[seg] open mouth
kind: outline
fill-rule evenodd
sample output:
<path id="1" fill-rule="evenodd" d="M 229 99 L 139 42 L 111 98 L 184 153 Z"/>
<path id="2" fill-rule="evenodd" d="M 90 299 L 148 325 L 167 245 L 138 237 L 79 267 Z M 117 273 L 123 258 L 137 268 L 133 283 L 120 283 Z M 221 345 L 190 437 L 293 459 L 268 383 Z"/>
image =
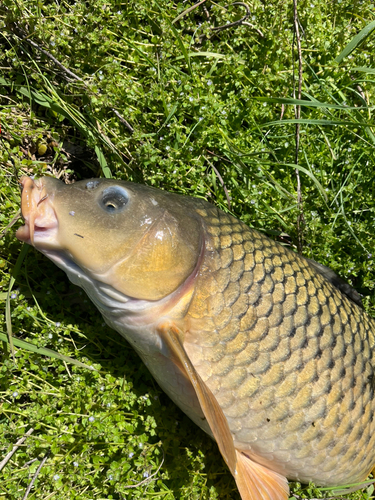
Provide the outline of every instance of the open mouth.
<path id="1" fill-rule="evenodd" d="M 51 243 L 56 240 L 56 236 L 58 224 L 56 214 L 51 202 L 51 196 L 47 193 L 43 179 L 34 180 L 29 177 L 23 176 L 20 180 L 22 193 L 21 204 L 21 209 L 25 224 L 17 230 L 16 237 L 20 240 L 34 246 L 40 243 Z"/>

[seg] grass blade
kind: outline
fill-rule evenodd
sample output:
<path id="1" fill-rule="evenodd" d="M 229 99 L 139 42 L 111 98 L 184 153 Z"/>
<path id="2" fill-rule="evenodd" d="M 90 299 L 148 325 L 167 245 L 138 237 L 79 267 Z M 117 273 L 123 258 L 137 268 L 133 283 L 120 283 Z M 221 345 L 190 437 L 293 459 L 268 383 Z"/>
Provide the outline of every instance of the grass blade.
<path id="1" fill-rule="evenodd" d="M 178 32 L 167 16 L 164 13 L 164 9 L 160 6 L 158 2 L 155 2 L 156 4 L 159 8 L 165 20 L 171 29 L 177 41 L 187 65 L 189 72 L 191 76 L 193 75 L 191 66 L 190 61 L 189 54 Z"/>
<path id="2" fill-rule="evenodd" d="M 358 490 L 366 487 L 372 484 L 374 484 L 375 480 L 368 480 L 370 481 L 366 481 L 359 483 L 353 483 L 348 485 L 344 485 L 340 487 L 324 487 L 318 489 L 321 491 L 332 491 L 335 496 L 338 495 L 345 495 Z"/>
<path id="3" fill-rule="evenodd" d="M 296 164 L 282 163 L 279 165 L 290 167 L 294 169 L 297 169 L 307 175 L 313 181 L 323 198 L 326 203 L 327 201 L 327 196 L 322 186 L 315 176 L 308 170 L 301 166 Z"/>
<path id="4" fill-rule="evenodd" d="M 288 124 L 294 124 L 298 123 L 308 125 L 316 125 L 331 126 L 338 125 L 350 127 L 356 127 L 361 126 L 370 127 L 374 127 L 375 125 L 374 123 L 364 122 L 337 120 L 312 119 L 311 119 L 285 119 L 269 122 L 264 123 L 261 127 L 270 126 Z"/>
<path id="5" fill-rule="evenodd" d="M 179 20 L 186 15 L 199 6 L 205 2 L 205 0 L 200 0 L 199 2 L 191 6 L 178 15 L 172 22 L 172 24 L 176 23 Z"/>
<path id="6" fill-rule="evenodd" d="M 211 57 L 215 59 L 221 60 L 226 58 L 227 56 L 228 55 L 218 53 L 199 51 L 201 52 L 188 52 L 189 59 L 191 57 Z M 184 58 L 184 56 L 178 56 L 173 59 L 176 61 L 180 60 Z M 238 61 L 243 63 L 246 62 L 242 60 Z"/>
<path id="7" fill-rule="evenodd" d="M 18 257 L 14 268 L 11 276 L 8 290 L 6 300 L 6 319 L 7 337 L 1 340 L 8 342 L 13 359 L 15 362 L 15 354 L 13 338 L 11 317 L 10 298 L 12 289 L 24 259 L 30 247 L 26 244 L 24 244 Z"/>
<path id="8" fill-rule="evenodd" d="M 160 133 L 160 132 L 168 123 L 171 119 L 175 113 L 178 107 L 178 106 L 177 102 L 172 108 L 166 119 L 163 123 L 159 129 L 156 133 L 156 135 Z"/>
<path id="9" fill-rule="evenodd" d="M 363 72 L 370 74 L 375 74 L 375 68 L 361 67 L 356 67 L 352 68 L 354 71 Z"/>
<path id="10" fill-rule="evenodd" d="M 340 54 L 336 57 L 335 62 L 339 64 L 343 61 L 343 59 L 352 53 L 360 43 L 366 39 L 372 32 L 375 28 L 375 21 L 372 21 L 355 36 L 346 46 Z"/>
<path id="11" fill-rule="evenodd" d="M 301 100 L 289 98 L 273 98 L 259 97 L 255 97 L 254 99 L 261 102 L 273 103 L 277 103 L 289 105 L 295 105 L 311 107 L 322 108 L 328 108 L 342 110 L 354 110 L 368 109 L 370 108 L 364 107 L 346 106 L 334 104 L 324 103 L 314 100 L 316 101 Z"/>
<path id="12" fill-rule="evenodd" d="M 38 347 L 35 345 L 25 341 L 13 337 L 13 344 L 19 348 L 38 354 L 46 356 L 50 358 L 55 358 L 83 368 L 93 370 L 92 367 L 70 357 L 59 353 L 51 349 L 43 347 Z M 5 333 L 0 333 L 0 340 L 7 343 L 9 342 L 9 339 Z"/>
<path id="13" fill-rule="evenodd" d="M 123 36 L 122 39 L 127 44 L 136 51 L 139 56 L 143 59 L 147 61 L 150 65 L 156 69 L 157 69 L 157 67 L 154 61 L 144 52 L 138 48 L 135 44 L 136 43 L 132 43 L 130 39 Z M 108 33 L 113 35 L 117 37 L 116 33 L 108 29 Z M 117 46 L 122 47 L 123 43 L 114 43 L 114 46 Z"/>
<path id="14" fill-rule="evenodd" d="M 97 156 L 99 163 L 102 169 L 103 173 L 106 178 L 112 178 L 112 176 L 110 168 L 108 166 L 107 162 L 101 149 L 97 146 L 95 146 L 95 152 Z"/>

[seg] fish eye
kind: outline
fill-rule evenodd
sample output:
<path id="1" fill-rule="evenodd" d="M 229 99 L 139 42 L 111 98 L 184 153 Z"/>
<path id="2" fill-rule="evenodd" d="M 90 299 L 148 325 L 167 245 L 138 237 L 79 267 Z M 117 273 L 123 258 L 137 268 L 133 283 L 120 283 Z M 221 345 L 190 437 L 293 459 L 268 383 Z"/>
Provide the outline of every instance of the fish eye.
<path id="1" fill-rule="evenodd" d="M 117 186 L 107 188 L 103 192 L 100 201 L 99 200 L 100 205 L 107 213 L 112 214 L 118 213 L 124 209 L 128 202 L 128 193 L 123 189 Z"/>

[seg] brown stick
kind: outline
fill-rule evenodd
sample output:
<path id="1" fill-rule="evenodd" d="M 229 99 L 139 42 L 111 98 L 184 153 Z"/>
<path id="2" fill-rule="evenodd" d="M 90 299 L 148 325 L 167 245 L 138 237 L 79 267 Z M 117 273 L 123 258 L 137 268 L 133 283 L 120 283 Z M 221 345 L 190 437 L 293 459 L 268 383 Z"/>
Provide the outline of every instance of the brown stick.
<path id="1" fill-rule="evenodd" d="M 25 492 L 24 496 L 22 500 L 26 500 L 36 479 L 40 472 L 50 453 L 50 451 L 48 450 L 37 469 L 32 479 Z"/>
<path id="2" fill-rule="evenodd" d="M 213 27 L 212 30 L 215 31 L 220 31 L 236 26 L 243 24 L 249 17 L 251 13 L 249 7 L 246 3 L 242 2 L 235 2 L 231 4 L 234 5 L 239 5 L 245 8 L 246 12 L 244 16 L 240 19 L 231 23 L 226 24 L 218 27 Z"/>
<path id="3" fill-rule="evenodd" d="M 195 9 L 199 6 L 203 4 L 207 0 L 202 0 L 193 5 L 188 8 L 176 17 L 172 22 L 172 25 L 190 12 Z"/>
<path id="4" fill-rule="evenodd" d="M 0 239 L 4 237 L 8 231 L 21 217 L 21 210 L 18 210 L 18 211 L 9 223 L 5 229 L 1 231 L 0 235 Z M 1 467 L 0 469 L 1 471 Z"/>
<path id="5" fill-rule="evenodd" d="M 231 210 L 231 206 L 229 194 L 225 184 L 219 172 L 214 165 L 210 164 L 217 176 L 224 190 L 227 200 L 229 210 Z"/>
<path id="6" fill-rule="evenodd" d="M 12 449 L 4 458 L 0 463 L 0 471 L 2 470 L 7 463 L 11 458 L 18 448 L 20 446 L 21 446 L 28 436 L 30 436 L 34 430 L 35 429 L 31 428 L 16 442 Z"/>
<path id="7" fill-rule="evenodd" d="M 157 470 L 149 477 L 148 477 L 142 481 L 134 485 L 123 486 L 123 488 L 127 489 L 131 488 L 135 488 L 143 484 L 150 482 L 151 479 L 158 473 L 164 462 L 164 452 L 162 449 L 163 453 L 163 458 Z"/>
<path id="8" fill-rule="evenodd" d="M 297 0 L 293 0 L 294 10 L 294 28 L 295 38 L 297 43 L 298 59 L 299 66 L 298 67 L 298 100 L 301 100 L 302 78 L 302 56 L 300 35 L 299 28 L 299 24 L 297 6 Z M 297 219 L 297 242 L 298 252 L 302 253 L 303 248 L 302 227 L 304 221 L 302 204 L 301 185 L 300 177 L 298 168 L 296 168 L 295 172 L 297 180 L 297 203 L 299 211 Z M 300 124 L 296 123 L 295 143 L 296 147 L 295 154 L 295 164 L 298 165 L 300 140 Z M 295 116 L 296 120 L 300 120 L 301 110 L 301 106 L 299 105 L 295 107 Z M 295 91 L 295 85 L 293 91 L 293 97 L 296 98 Z"/>
<path id="9" fill-rule="evenodd" d="M 256 31 L 262 37 L 264 37 L 263 33 L 252 24 L 247 21 L 251 14 L 250 7 L 244 2 L 240 1 L 236 1 L 231 4 L 245 8 L 245 15 L 240 19 L 231 23 L 230 23 L 216 27 L 210 28 L 214 32 L 213 37 L 215 34 L 227 29 L 232 28 L 236 26 L 245 25 L 249 26 Z M 205 33 L 198 38 L 201 43 L 206 37 Z M 223 8 L 227 10 L 228 4 Z"/>
<path id="10" fill-rule="evenodd" d="M 12 22 L 10 26 L 13 32 L 22 40 L 26 42 L 36 49 L 41 52 L 53 61 L 62 71 L 70 76 L 75 80 L 80 81 L 84 83 L 83 79 L 82 79 L 67 68 L 63 65 L 50 53 L 37 44 L 36 42 L 32 41 L 24 31 L 24 30 L 19 27 L 16 22 Z"/>
<path id="11" fill-rule="evenodd" d="M 70 70 L 61 63 L 49 52 L 44 49 L 39 45 L 35 42 L 30 39 L 27 34 L 16 24 L 18 23 L 13 22 L 10 27 L 17 37 L 29 44 L 36 49 L 41 52 L 47 57 L 55 63 L 65 74 L 70 76 L 74 80 L 80 81 L 87 89 L 88 87 L 84 80 Z M 127 121 L 118 111 L 113 108 L 111 108 L 112 111 L 126 127 L 132 135 L 134 133 L 134 129 Z M 66 76 L 65 77 L 66 81 L 71 81 Z M 6 11 L 9 10 L 5 8 Z"/>
<path id="12" fill-rule="evenodd" d="M 119 118 L 120 122 L 124 124 L 128 129 L 131 134 L 135 133 L 134 132 L 134 130 L 132 126 L 128 123 L 126 119 L 122 117 L 122 116 L 118 111 L 113 108 L 111 108 L 111 109 L 115 115 Z"/>

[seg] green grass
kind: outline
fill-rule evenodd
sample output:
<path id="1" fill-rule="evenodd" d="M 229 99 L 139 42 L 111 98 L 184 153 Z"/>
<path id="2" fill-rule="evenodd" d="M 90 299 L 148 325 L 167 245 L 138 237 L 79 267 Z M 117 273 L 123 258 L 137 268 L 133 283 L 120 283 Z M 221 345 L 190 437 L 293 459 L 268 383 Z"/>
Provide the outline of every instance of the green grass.
<path id="1" fill-rule="evenodd" d="M 20 196 L 17 180 L 21 174 L 56 175 L 68 180 L 97 176 L 114 176 L 204 198 L 295 249 L 302 240 L 303 254 L 332 268 L 360 291 L 369 314 L 375 315 L 374 286 L 374 119 L 374 6 L 372 0 L 299 2 L 303 76 L 301 102 L 293 98 L 293 88 L 298 82 L 298 55 L 293 43 L 293 1 L 251 1 L 249 23 L 217 32 L 211 29 L 242 18 L 245 8 L 211 1 L 188 11 L 194 3 L 146 0 L 47 1 L 5 0 L 0 7 L 0 203 L 0 311 L 2 358 L 0 369 L 0 460 L 29 428 L 35 429 L 0 472 L 0 500 L 22 499 L 34 474 L 47 455 L 28 499 L 239 499 L 235 485 L 214 444 L 181 413 L 158 388 L 134 352 L 119 335 L 103 326 L 103 320 L 80 291 L 70 284 L 64 274 L 31 248 L 27 253 L 13 235 L 20 222 L 5 230 L 19 210 Z M 323 498 L 337 493 L 309 486 L 291 485 L 296 498 Z M 299 163 L 295 166 L 295 126 L 294 105 L 301 104 Z M 350 494 L 350 498 L 364 500 L 373 497 L 373 486 Z M 300 174 L 302 205 L 298 206 L 296 167 Z M 296 221 L 303 211 L 303 220 L 298 233 Z"/>

